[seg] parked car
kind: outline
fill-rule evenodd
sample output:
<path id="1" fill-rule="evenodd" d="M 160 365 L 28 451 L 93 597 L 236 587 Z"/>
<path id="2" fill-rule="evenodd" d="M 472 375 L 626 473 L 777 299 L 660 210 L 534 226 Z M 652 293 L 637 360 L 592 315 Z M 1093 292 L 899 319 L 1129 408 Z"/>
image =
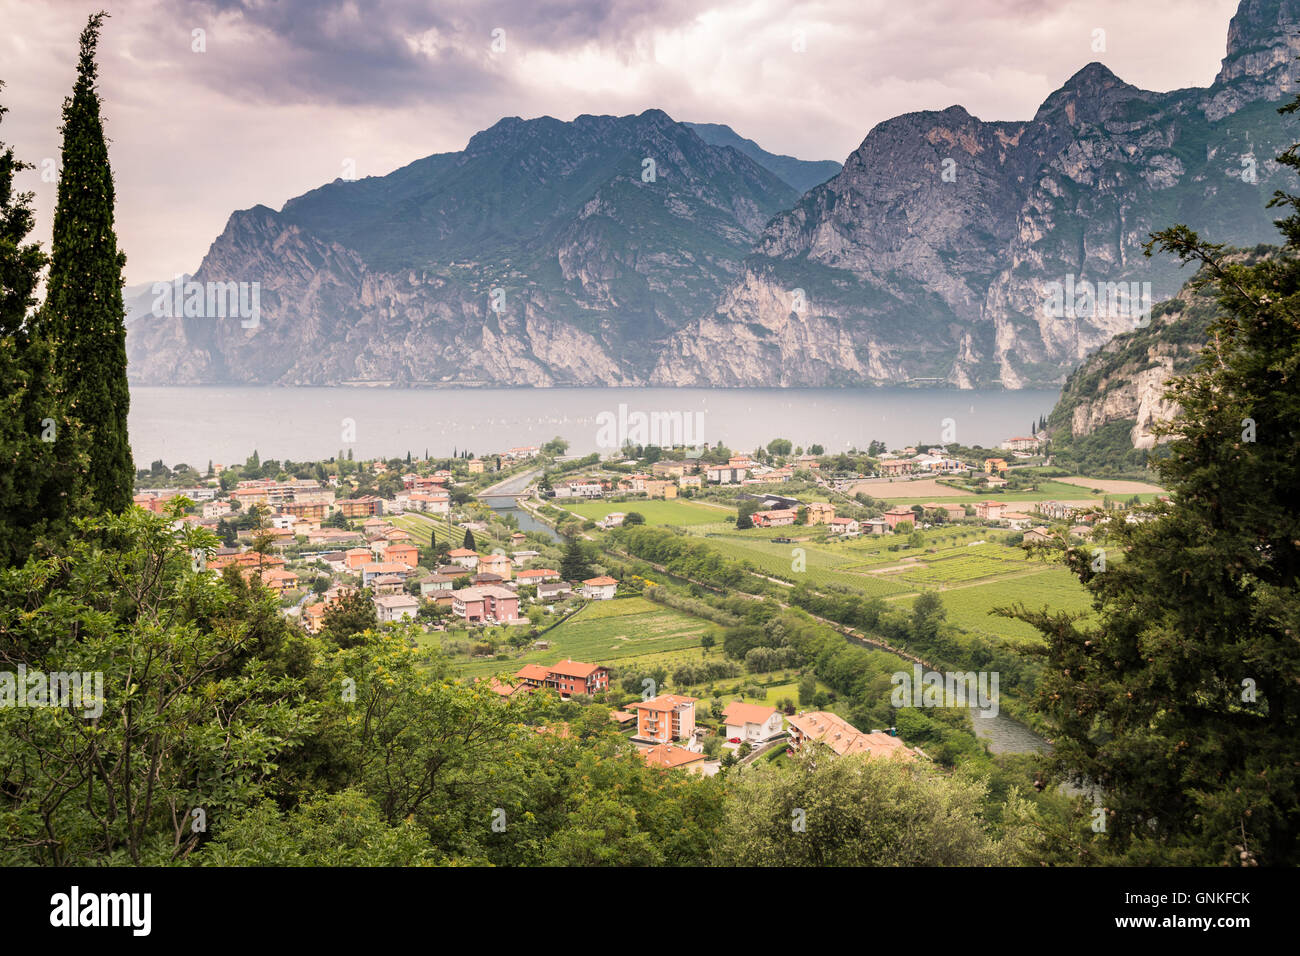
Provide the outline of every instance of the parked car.
<path id="1" fill-rule="evenodd" d="M 741 738 L 737 737 L 733 737 L 728 740 L 728 743 L 737 744 L 741 744 Z"/>

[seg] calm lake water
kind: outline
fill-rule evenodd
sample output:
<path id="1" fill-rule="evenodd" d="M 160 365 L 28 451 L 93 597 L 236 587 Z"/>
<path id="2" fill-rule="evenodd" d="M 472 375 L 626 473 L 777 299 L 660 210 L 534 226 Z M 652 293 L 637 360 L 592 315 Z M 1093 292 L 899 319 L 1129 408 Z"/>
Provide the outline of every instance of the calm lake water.
<path id="1" fill-rule="evenodd" d="M 954 441 L 991 446 L 1026 430 L 1058 400 L 1057 391 L 967 391 L 944 389 L 520 389 L 433 389 L 266 387 L 132 387 L 129 422 L 131 443 L 138 468 L 160 458 L 170 466 L 183 462 L 202 468 L 208 463 L 242 463 L 255 449 L 263 459 L 316 460 L 350 449 L 356 458 L 416 455 L 450 456 L 455 450 L 482 453 L 544 442 L 558 435 L 569 441 L 574 454 L 614 450 L 625 437 L 648 442 L 636 434 L 637 413 L 675 415 L 685 442 L 721 442 L 738 451 L 749 451 L 779 436 L 805 447 L 819 442 L 829 453 L 882 440 L 892 447 L 924 442 Z"/>

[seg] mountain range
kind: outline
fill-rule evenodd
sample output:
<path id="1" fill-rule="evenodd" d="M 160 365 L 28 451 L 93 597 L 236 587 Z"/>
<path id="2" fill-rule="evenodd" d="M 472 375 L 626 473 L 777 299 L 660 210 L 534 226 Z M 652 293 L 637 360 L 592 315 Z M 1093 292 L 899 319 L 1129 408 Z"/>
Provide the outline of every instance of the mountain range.
<path id="1" fill-rule="evenodd" d="M 842 165 L 774 155 L 722 125 L 678 123 L 659 109 L 622 117 L 502 119 L 458 152 L 432 155 L 381 177 L 330 183 L 273 209 L 261 205 L 233 213 L 193 276 L 196 283 L 259 282 L 261 315 L 255 324 L 222 318 L 134 316 L 127 335 L 131 377 L 138 384 L 256 384 L 848 386 L 938 381 L 961 387 L 1059 385 L 1088 353 L 1135 324 L 1132 313 L 1051 309 L 1051 290 L 1065 283 L 1147 283 L 1151 302 L 1175 293 L 1184 277 L 1173 262 L 1141 255 L 1148 233 L 1180 221 L 1219 241 L 1245 247 L 1274 238 L 1267 198 L 1286 182 L 1272 158 L 1294 139 L 1277 113 L 1299 48 L 1300 0 L 1243 0 L 1231 23 L 1222 68 L 1211 87 L 1156 93 L 1129 86 L 1099 62 L 1084 66 L 1024 121 L 987 122 L 959 107 L 902 115 L 878 124 Z"/>

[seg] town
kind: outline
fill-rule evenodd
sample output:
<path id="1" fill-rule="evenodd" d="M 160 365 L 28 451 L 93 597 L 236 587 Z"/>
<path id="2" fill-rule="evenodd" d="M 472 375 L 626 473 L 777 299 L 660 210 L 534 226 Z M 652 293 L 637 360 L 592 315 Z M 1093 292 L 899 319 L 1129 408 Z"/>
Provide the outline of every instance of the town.
<path id="1" fill-rule="evenodd" d="M 341 455 L 324 462 L 262 461 L 256 453 L 241 465 L 212 464 L 203 472 L 159 462 L 137 474 L 136 506 L 173 516 L 174 526 L 210 530 L 222 544 L 196 555 L 196 565 L 214 575 L 231 573 L 274 594 L 284 615 L 312 635 L 328 629 L 333 616 L 374 628 L 399 627 L 414 645 L 449 654 L 468 679 L 485 680 L 503 698 L 549 689 L 565 700 L 598 701 L 612 708 L 610 718 L 651 765 L 707 773 L 772 752 L 792 753 L 810 739 L 842 752 L 928 760 L 920 741 L 907 746 L 890 723 L 861 729 L 830 707 L 836 696 L 785 654 L 771 661 L 707 659 L 727 631 L 706 617 L 672 608 L 674 575 L 627 562 L 625 533 L 644 527 L 665 529 L 715 547 L 779 588 L 845 584 L 881 597 L 1014 582 L 1033 546 L 1086 544 L 1106 518 L 1140 519 L 1139 505 L 1164 497 L 1148 485 L 1124 499 L 1052 468 L 1043 435 L 1009 438 L 997 449 L 932 446 L 886 450 L 881 443 L 836 455 L 777 439 L 751 453 L 628 445 L 610 455 L 571 456 L 563 439 L 486 454 L 356 461 Z M 981 626 L 987 607 L 955 619 L 975 622 L 972 633 L 998 637 Z M 849 569 L 872 556 L 878 566 Z"/>

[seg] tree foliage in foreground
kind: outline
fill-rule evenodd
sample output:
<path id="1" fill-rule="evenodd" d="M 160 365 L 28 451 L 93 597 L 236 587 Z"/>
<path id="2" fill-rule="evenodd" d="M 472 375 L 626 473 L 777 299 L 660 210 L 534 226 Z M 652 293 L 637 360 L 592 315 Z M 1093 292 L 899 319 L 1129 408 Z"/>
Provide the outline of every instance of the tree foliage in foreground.
<path id="1" fill-rule="evenodd" d="M 1201 266 L 1198 283 L 1215 289 L 1222 314 L 1211 323 L 1200 364 L 1169 387 L 1183 414 L 1169 427 L 1168 455 L 1156 464 L 1172 504 L 1149 509 L 1149 520 L 1132 524 L 1116 520 L 1107 532 L 1123 559 L 1099 562 L 1091 547 L 1070 549 L 1065 559 L 1093 596 L 1096 616 L 1087 626 L 1069 615 L 1014 609 L 1014 615 L 1036 626 L 1046 638 L 1046 662 L 1037 704 L 1057 730 L 1049 772 L 1098 788 L 1104 832 L 1060 832 L 1045 843 L 1061 860 L 1194 865 L 1294 865 L 1300 862 L 1300 598 L 1300 358 L 1300 199 L 1279 193 L 1272 203 L 1292 211 L 1279 225 L 1286 241 L 1276 256 L 1250 264 L 1231 262 L 1222 249 L 1181 226 L 1158 233 L 1147 247 Z M 1300 168 L 1300 154 L 1293 145 L 1278 161 Z"/>
<path id="2" fill-rule="evenodd" d="M 825 751 L 800 753 L 795 770 L 761 764 L 734 781 L 718 842 L 716 863 L 729 866 L 976 866 L 1005 864 L 1019 859 L 1020 829 L 996 837 L 982 818 L 985 792 L 984 783 L 957 775 L 948 777 L 923 764 L 855 755 L 831 759 Z M 1014 793 L 1010 799 L 1019 813 L 1022 803 Z"/>

